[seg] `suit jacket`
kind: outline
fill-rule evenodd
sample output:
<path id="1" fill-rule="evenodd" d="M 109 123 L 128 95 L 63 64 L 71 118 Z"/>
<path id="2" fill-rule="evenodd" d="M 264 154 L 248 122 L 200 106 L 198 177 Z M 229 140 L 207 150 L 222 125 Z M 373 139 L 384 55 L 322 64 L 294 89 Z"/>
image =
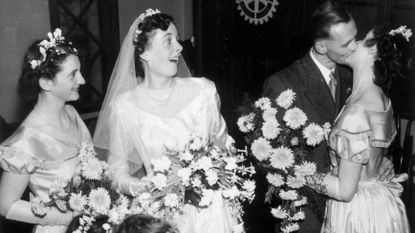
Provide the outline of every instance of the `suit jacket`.
<path id="1" fill-rule="evenodd" d="M 334 75 L 337 81 L 336 92 L 336 102 L 332 97 L 328 86 L 323 76 L 317 66 L 312 59 L 308 52 L 304 57 L 298 60 L 291 65 L 272 75 L 265 81 L 263 88 L 263 96 L 269 97 L 272 100 L 276 99 L 280 93 L 288 88 L 292 89 L 296 94 L 295 105 L 305 112 L 310 122 L 314 122 L 321 125 L 327 122 L 333 125 L 335 118 L 341 109 L 352 89 L 352 76 L 351 69 L 345 66 L 337 65 L 336 66 Z M 329 157 L 326 144 L 322 143 L 323 144 L 313 150 L 313 154 L 308 157 L 308 160 L 316 163 L 318 171 L 323 172 L 327 172 L 330 167 Z"/>

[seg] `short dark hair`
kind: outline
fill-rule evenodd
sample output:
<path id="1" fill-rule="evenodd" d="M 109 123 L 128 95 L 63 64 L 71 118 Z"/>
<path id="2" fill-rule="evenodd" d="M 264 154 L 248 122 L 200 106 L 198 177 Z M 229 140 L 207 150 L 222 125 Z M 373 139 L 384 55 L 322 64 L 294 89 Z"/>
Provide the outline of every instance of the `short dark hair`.
<path id="1" fill-rule="evenodd" d="M 107 215 L 99 215 L 94 218 L 92 224 L 86 232 L 87 233 L 105 233 L 107 232 L 103 227 L 104 224 L 108 222 L 109 218 Z M 90 218 L 90 216 L 86 214 L 82 214 L 74 217 L 70 223 L 66 231 L 66 233 L 72 233 L 78 229 L 81 225 L 79 220 L 85 216 Z"/>
<path id="2" fill-rule="evenodd" d="M 135 50 L 134 53 L 136 73 L 137 77 L 144 77 L 144 70 L 140 59 L 140 55 L 144 52 L 152 38 L 154 30 L 159 29 L 166 31 L 172 22 L 174 25 L 175 23 L 174 19 L 170 15 L 163 13 L 159 13 L 148 16 L 146 16 L 143 21 L 139 23 L 137 28 L 140 32 L 134 39 Z"/>
<path id="3" fill-rule="evenodd" d="M 41 53 L 40 48 L 40 44 L 42 40 L 37 40 L 33 42 L 27 50 L 24 56 L 23 61 L 21 74 L 19 78 L 18 85 L 18 94 L 24 101 L 30 105 L 34 105 L 37 101 L 38 95 L 42 90 L 39 84 L 39 78 L 45 78 L 51 80 L 53 80 L 58 72 L 62 70 L 61 65 L 66 58 L 71 55 L 77 55 L 77 50 L 73 48 L 72 44 L 67 41 L 63 41 L 52 48 L 50 48 L 45 51 L 46 57 Z M 30 62 L 34 60 L 41 60 L 44 59 L 44 61 L 35 68 L 33 68 Z"/>
<path id="4" fill-rule="evenodd" d="M 397 85 L 399 80 L 405 77 L 405 75 L 409 70 L 410 50 L 408 41 L 402 34 L 398 33 L 391 35 L 389 34 L 390 30 L 389 26 L 381 25 L 383 26 L 378 26 L 373 29 L 373 38 L 366 40 L 365 45 L 367 48 L 376 45 L 377 51 L 373 68 L 374 74 L 375 74 L 374 83 L 382 89 L 385 95 L 389 97 L 396 92 L 398 86 Z"/>
<path id="5" fill-rule="evenodd" d="M 345 6 L 338 1 L 331 0 L 327 0 L 316 9 L 313 13 L 310 19 L 309 23 L 308 32 L 311 39 L 314 42 L 320 39 L 326 39 L 330 37 L 330 27 L 339 23 L 347 23 L 353 20 L 352 16 L 349 12 L 345 7 Z"/>
<path id="6" fill-rule="evenodd" d="M 115 229 L 114 233 L 178 233 L 178 230 L 172 225 L 167 222 L 167 221 L 144 214 L 136 214 L 128 217 Z"/>

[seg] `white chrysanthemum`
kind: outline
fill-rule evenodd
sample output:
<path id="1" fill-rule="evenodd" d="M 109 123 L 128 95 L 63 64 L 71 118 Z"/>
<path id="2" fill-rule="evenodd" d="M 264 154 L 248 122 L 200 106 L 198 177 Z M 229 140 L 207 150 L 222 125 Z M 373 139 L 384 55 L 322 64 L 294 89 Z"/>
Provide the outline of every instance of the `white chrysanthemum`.
<path id="1" fill-rule="evenodd" d="M 270 165 L 275 168 L 284 170 L 285 169 L 288 167 L 292 166 L 292 165 L 294 162 L 294 156 L 292 150 L 283 146 L 281 146 L 277 148 L 272 150 L 269 160 L 270 160 Z"/>
<path id="2" fill-rule="evenodd" d="M 147 208 L 150 206 L 151 201 L 152 197 L 151 199 L 151 193 L 147 192 L 144 192 L 142 193 L 137 197 L 138 201 L 142 207 Z"/>
<path id="3" fill-rule="evenodd" d="M 304 177 L 296 177 L 288 176 L 286 184 L 290 187 L 296 189 L 297 189 L 304 186 L 305 185 L 305 181 Z"/>
<path id="4" fill-rule="evenodd" d="M 208 156 L 204 156 L 202 157 L 196 162 L 197 164 L 197 168 L 200 169 L 207 171 L 208 170 L 213 166 L 211 158 L 207 157 Z"/>
<path id="5" fill-rule="evenodd" d="M 213 200 L 215 194 L 213 190 L 209 189 L 203 189 L 202 192 L 201 199 L 199 203 L 199 206 L 204 207 L 209 206 Z"/>
<path id="6" fill-rule="evenodd" d="M 256 185 L 255 181 L 250 180 L 246 180 L 245 182 L 244 180 L 242 187 L 246 192 L 250 193 L 255 191 Z"/>
<path id="7" fill-rule="evenodd" d="M 159 173 L 155 175 L 156 176 L 151 177 L 151 180 L 154 185 L 155 188 L 161 190 L 165 187 L 166 187 L 167 183 L 167 177 L 164 175 Z"/>
<path id="8" fill-rule="evenodd" d="M 293 203 L 295 207 L 297 207 L 302 206 L 307 204 L 307 198 L 305 197 L 303 197 L 299 200 L 293 202 L 295 203 Z"/>
<path id="9" fill-rule="evenodd" d="M 212 186 L 213 185 L 217 183 L 218 179 L 218 177 L 217 172 L 216 172 L 212 170 L 207 170 L 205 174 L 206 174 L 206 179 L 208 182 L 208 184 Z"/>
<path id="10" fill-rule="evenodd" d="M 170 159 L 166 156 L 163 156 L 157 159 L 153 159 L 152 158 L 151 163 L 153 166 L 153 170 L 156 172 L 163 172 L 168 170 L 169 169 L 170 169 L 172 163 Z"/>
<path id="11" fill-rule="evenodd" d="M 185 150 L 182 154 L 181 152 L 179 156 L 180 160 L 188 161 L 190 161 L 194 158 L 193 154 L 191 154 L 189 150 Z"/>
<path id="12" fill-rule="evenodd" d="M 225 169 L 231 171 L 237 168 L 238 168 L 237 161 L 238 160 L 234 157 L 226 157 L 228 158 L 223 158 L 223 159 L 226 163 Z"/>
<path id="13" fill-rule="evenodd" d="M 232 233 L 245 233 L 245 231 L 243 223 L 239 223 L 241 224 L 237 224 L 233 226 L 232 227 Z"/>
<path id="14" fill-rule="evenodd" d="M 287 224 L 284 228 L 281 229 L 283 233 L 288 233 L 296 231 L 298 231 L 300 228 L 298 224 L 299 223 L 291 223 Z"/>
<path id="15" fill-rule="evenodd" d="M 165 206 L 173 208 L 179 206 L 180 203 L 178 195 L 174 193 L 171 193 L 167 194 L 164 198 L 164 204 Z"/>
<path id="16" fill-rule="evenodd" d="M 289 220 L 296 221 L 302 220 L 305 219 L 305 213 L 302 211 L 300 211 L 296 213 L 291 217 L 290 216 Z"/>
<path id="17" fill-rule="evenodd" d="M 73 193 L 72 193 L 68 203 L 69 203 L 69 206 L 72 210 L 80 212 L 82 211 L 84 207 L 87 202 L 86 198 L 80 193 L 77 194 Z"/>
<path id="18" fill-rule="evenodd" d="M 315 173 L 317 168 L 315 163 L 306 161 L 304 161 L 301 165 L 297 165 L 294 167 L 295 171 L 295 175 L 298 177 L 302 177 L 314 174 Z"/>
<path id="19" fill-rule="evenodd" d="M 287 191 L 281 190 L 279 193 L 280 198 L 284 200 L 296 200 L 298 197 L 298 193 L 294 190 L 289 190 Z"/>
<path id="20" fill-rule="evenodd" d="M 189 146 L 191 150 L 197 151 L 201 149 L 205 144 L 205 143 L 202 137 L 198 136 L 194 136 L 196 137 L 192 138 L 191 142 Z"/>
<path id="21" fill-rule="evenodd" d="M 303 135 L 306 140 L 307 145 L 311 146 L 315 146 L 323 141 L 324 137 L 324 131 L 322 127 L 314 123 L 310 123 L 308 126 L 303 129 Z"/>
<path id="22" fill-rule="evenodd" d="M 323 125 L 323 129 L 324 135 L 325 140 L 328 140 L 328 137 L 331 131 L 331 124 L 328 122 L 327 122 Z"/>
<path id="23" fill-rule="evenodd" d="M 263 97 L 259 99 L 255 102 L 255 106 L 262 109 L 263 110 L 265 110 L 271 107 L 271 103 L 270 99 L 266 97 Z"/>
<path id="24" fill-rule="evenodd" d="M 91 191 L 88 197 L 89 201 L 89 205 L 93 210 L 99 214 L 106 214 L 109 209 L 111 204 L 111 200 L 108 191 L 105 189 L 100 187 Z"/>
<path id="25" fill-rule="evenodd" d="M 192 173 L 192 170 L 191 169 L 186 167 L 186 168 L 179 169 L 177 173 L 177 175 L 181 178 L 182 182 L 184 185 L 188 185 L 190 180 L 190 177 Z"/>
<path id="26" fill-rule="evenodd" d="M 230 199 L 233 199 L 241 194 L 240 190 L 234 185 L 229 189 L 225 190 L 222 193 L 223 197 Z"/>
<path id="27" fill-rule="evenodd" d="M 195 187 L 201 187 L 202 183 L 201 178 L 197 176 L 195 176 L 191 181 L 192 186 Z"/>
<path id="28" fill-rule="evenodd" d="M 253 155 L 260 161 L 262 161 L 268 158 L 270 153 L 272 149 L 271 145 L 269 141 L 262 137 L 253 141 L 251 148 Z"/>
<path id="29" fill-rule="evenodd" d="M 278 206 L 278 208 L 271 208 L 271 214 L 276 218 L 280 219 L 284 219 L 288 217 L 288 215 L 287 211 L 281 209 L 281 206 Z"/>
<path id="30" fill-rule="evenodd" d="M 252 131 L 254 128 L 253 120 L 255 116 L 255 114 L 254 113 L 250 113 L 250 114 L 242 116 L 238 118 L 237 124 L 241 132 L 246 133 Z"/>
<path id="31" fill-rule="evenodd" d="M 293 108 L 288 110 L 287 110 L 284 115 L 283 119 L 286 123 L 286 125 L 292 129 L 297 129 L 299 128 L 306 123 L 307 119 L 307 117 L 305 113 L 300 109 L 296 107 Z"/>
<path id="32" fill-rule="evenodd" d="M 277 97 L 276 101 L 277 105 L 285 109 L 288 109 L 293 103 L 295 99 L 296 94 L 290 89 L 288 89 L 284 91 Z"/>
<path id="33" fill-rule="evenodd" d="M 270 184 L 276 187 L 279 187 L 283 185 L 284 184 L 285 184 L 283 177 L 281 175 L 277 174 L 268 173 L 266 177 L 266 178 Z"/>
<path id="34" fill-rule="evenodd" d="M 261 130 L 264 137 L 271 140 L 276 138 L 280 133 L 281 129 L 279 128 L 279 124 L 277 120 L 272 120 L 268 121 L 265 121 L 262 126 Z"/>
<path id="35" fill-rule="evenodd" d="M 276 121 L 276 119 L 277 109 L 271 107 L 271 108 L 266 109 L 263 113 L 263 120 L 266 121 Z"/>
<path id="36" fill-rule="evenodd" d="M 85 161 L 84 160 L 81 164 L 82 176 L 83 176 L 87 179 L 94 180 L 100 180 L 103 172 L 101 161 L 94 157 L 91 157 Z"/>

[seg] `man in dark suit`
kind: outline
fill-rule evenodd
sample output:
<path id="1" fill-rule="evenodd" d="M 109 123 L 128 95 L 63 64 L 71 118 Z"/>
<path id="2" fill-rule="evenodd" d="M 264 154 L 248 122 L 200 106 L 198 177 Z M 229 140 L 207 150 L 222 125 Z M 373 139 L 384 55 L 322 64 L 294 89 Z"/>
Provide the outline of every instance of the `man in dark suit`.
<path id="1" fill-rule="evenodd" d="M 354 20 L 346 8 L 339 3 L 331 1 L 326 1 L 315 10 L 311 17 L 309 31 L 313 41 L 313 45 L 304 57 L 298 60 L 291 65 L 272 75 L 265 82 L 263 88 L 263 95 L 270 98 L 271 100 L 276 99 L 280 93 L 288 88 L 292 89 L 296 94 L 296 100 L 295 104 L 306 113 L 310 122 L 314 122 L 322 125 L 326 122 L 333 124 L 335 118 L 341 109 L 352 89 L 352 74 L 350 69 L 342 65 L 347 57 L 356 50 L 356 44 L 355 37 L 357 33 L 357 29 Z M 325 199 L 317 194 L 308 196 L 310 205 L 304 209 L 306 218 L 300 225 L 300 232 L 320 232 L 322 216 L 324 215 L 324 211 Z M 330 168 L 330 164 L 327 147 L 324 143 L 313 150 L 313 153 L 308 157 L 309 161 L 316 162 L 318 172 L 327 172 Z"/>

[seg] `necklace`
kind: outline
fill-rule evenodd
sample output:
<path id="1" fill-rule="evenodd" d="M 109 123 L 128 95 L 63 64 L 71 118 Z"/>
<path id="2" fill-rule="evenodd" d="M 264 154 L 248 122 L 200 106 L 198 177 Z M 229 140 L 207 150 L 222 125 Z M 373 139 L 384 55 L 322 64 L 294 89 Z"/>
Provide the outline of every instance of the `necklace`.
<path id="1" fill-rule="evenodd" d="M 145 94 L 154 102 L 158 105 L 167 105 L 170 101 L 172 97 L 175 90 L 176 84 L 175 80 L 173 80 L 173 83 L 171 87 L 166 89 L 157 90 L 153 90 L 143 85 L 142 89 Z"/>

